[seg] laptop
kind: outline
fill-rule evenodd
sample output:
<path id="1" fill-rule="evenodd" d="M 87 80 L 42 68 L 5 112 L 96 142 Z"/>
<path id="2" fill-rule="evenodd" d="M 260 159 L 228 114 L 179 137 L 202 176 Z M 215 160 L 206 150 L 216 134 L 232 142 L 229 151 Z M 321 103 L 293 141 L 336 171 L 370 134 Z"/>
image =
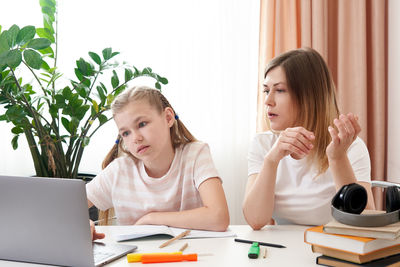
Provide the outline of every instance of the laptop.
<path id="1" fill-rule="evenodd" d="M 82 180 L 72 179 L 28 177 L 0 176 L 0 259 L 53 265 L 86 267 L 101 266 L 127 254 L 133 251 L 138 247 L 122 244 L 107 244 L 92 242 L 91 237 L 85 184 Z"/>

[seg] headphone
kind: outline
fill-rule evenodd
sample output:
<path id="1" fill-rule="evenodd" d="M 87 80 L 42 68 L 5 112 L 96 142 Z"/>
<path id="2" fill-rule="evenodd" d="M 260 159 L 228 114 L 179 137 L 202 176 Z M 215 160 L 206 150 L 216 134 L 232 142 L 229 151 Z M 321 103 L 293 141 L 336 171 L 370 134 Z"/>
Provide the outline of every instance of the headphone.
<path id="1" fill-rule="evenodd" d="M 343 186 L 334 196 L 331 203 L 331 210 L 333 218 L 342 223 L 355 226 L 368 227 L 376 227 L 383 226 L 400 221 L 400 185 L 388 182 L 380 181 L 372 181 L 370 186 L 375 187 L 386 188 L 386 213 L 365 215 L 359 215 L 364 209 L 367 203 L 367 193 L 365 188 L 359 184 L 353 183 Z"/>

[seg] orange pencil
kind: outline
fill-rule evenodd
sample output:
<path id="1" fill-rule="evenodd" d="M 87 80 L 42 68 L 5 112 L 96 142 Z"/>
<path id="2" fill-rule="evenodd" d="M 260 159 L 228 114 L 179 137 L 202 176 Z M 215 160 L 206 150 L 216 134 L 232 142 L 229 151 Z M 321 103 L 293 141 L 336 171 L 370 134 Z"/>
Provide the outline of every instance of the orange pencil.
<path id="1" fill-rule="evenodd" d="M 142 263 L 157 263 L 170 262 L 189 261 L 197 261 L 197 254 L 181 254 L 183 255 L 177 254 L 173 254 L 159 255 L 161 254 L 155 255 L 157 254 L 152 255 L 148 254 L 150 255 L 142 255 Z"/>

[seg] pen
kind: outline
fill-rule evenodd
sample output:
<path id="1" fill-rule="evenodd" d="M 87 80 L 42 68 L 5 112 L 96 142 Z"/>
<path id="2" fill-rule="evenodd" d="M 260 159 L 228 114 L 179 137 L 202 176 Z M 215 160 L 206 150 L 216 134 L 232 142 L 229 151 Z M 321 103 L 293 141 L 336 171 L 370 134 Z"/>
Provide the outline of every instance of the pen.
<path id="1" fill-rule="evenodd" d="M 255 242 L 256 242 L 261 246 L 266 246 L 280 248 L 286 248 L 285 246 L 278 244 L 269 243 L 256 241 L 246 240 L 235 238 L 234 241 L 237 242 L 252 244 Z"/>

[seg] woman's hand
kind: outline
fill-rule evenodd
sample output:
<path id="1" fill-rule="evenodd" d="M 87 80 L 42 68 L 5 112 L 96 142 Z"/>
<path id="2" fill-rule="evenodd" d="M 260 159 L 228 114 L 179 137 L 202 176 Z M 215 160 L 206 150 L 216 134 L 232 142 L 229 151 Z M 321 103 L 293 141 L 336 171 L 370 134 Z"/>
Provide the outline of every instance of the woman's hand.
<path id="1" fill-rule="evenodd" d="M 315 138 L 314 134 L 302 127 L 296 127 L 292 128 L 288 128 L 280 133 L 278 140 L 274 144 L 272 148 L 267 155 L 269 159 L 275 162 L 279 162 L 284 156 L 291 155 L 295 159 L 299 159 L 303 158 L 309 154 L 313 147 L 313 142 Z"/>
<path id="2" fill-rule="evenodd" d="M 90 221 L 90 228 L 91 232 L 92 240 L 93 241 L 97 239 L 102 239 L 106 236 L 105 235 L 104 233 L 98 233 L 96 232 L 94 222 L 92 220 L 88 220 Z"/>
<path id="3" fill-rule="evenodd" d="M 331 126 L 329 126 L 328 130 L 330 134 L 332 139 L 331 143 L 327 146 L 326 153 L 329 161 L 336 160 L 340 159 L 346 156 L 347 151 L 350 146 L 354 141 L 361 130 L 361 128 L 358 122 L 358 117 L 351 113 L 347 114 L 348 115 L 341 114 L 337 120 L 336 118 L 333 122 L 336 127 L 336 129 Z"/>

